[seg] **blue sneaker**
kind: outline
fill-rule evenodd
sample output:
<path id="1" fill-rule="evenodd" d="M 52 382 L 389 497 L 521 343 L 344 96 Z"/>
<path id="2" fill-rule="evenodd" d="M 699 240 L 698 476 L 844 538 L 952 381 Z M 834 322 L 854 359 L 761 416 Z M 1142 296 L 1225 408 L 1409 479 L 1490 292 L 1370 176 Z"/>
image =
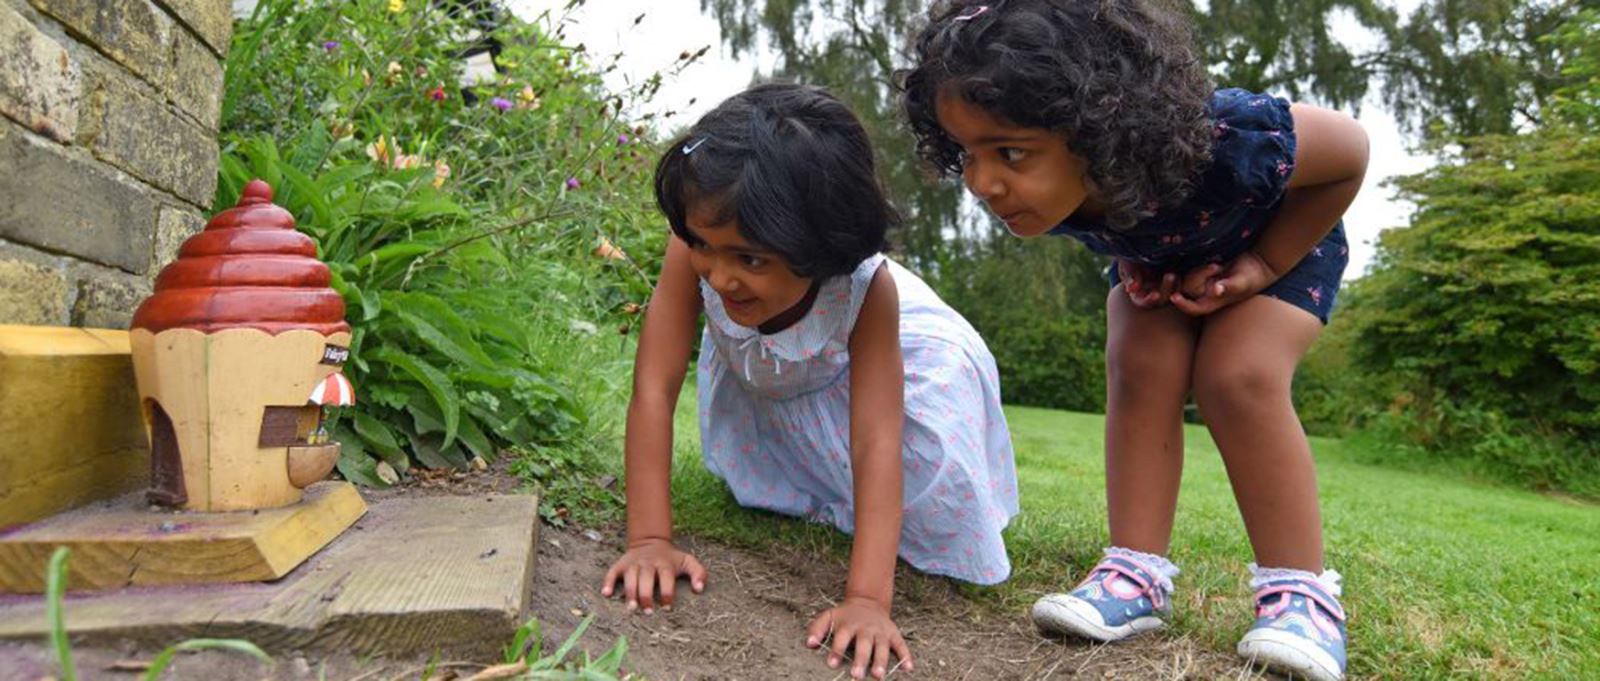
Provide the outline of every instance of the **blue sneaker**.
<path id="1" fill-rule="evenodd" d="M 1277 672 L 1294 675 L 1314 681 L 1340 681 L 1343 677 L 1346 664 L 1346 614 L 1337 599 L 1315 580 L 1290 578 L 1267 581 L 1257 588 L 1255 595 L 1257 617 L 1254 624 L 1237 645 L 1238 654 L 1250 661 Z"/>
<path id="2" fill-rule="evenodd" d="M 1154 568 L 1134 559 L 1120 555 L 1109 555 L 1098 564 L 1078 587 L 1068 594 L 1049 594 L 1036 602 L 1032 610 L 1033 621 L 1040 630 L 1047 633 L 1076 636 L 1102 642 L 1118 641 L 1137 634 L 1162 628 L 1170 611 L 1168 581 Z"/>

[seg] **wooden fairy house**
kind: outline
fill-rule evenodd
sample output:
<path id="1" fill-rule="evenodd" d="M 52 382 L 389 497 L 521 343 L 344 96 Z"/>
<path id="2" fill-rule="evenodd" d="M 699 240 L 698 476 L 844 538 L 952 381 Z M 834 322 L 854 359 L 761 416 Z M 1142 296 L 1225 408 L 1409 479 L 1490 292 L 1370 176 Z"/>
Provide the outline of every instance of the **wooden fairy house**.
<path id="1" fill-rule="evenodd" d="M 351 335 L 341 295 L 329 287 L 331 276 L 311 238 L 295 230 L 294 216 L 272 202 L 272 189 L 258 179 L 247 184 L 237 205 L 212 218 L 204 230 L 184 242 L 177 259 L 158 275 L 154 293 L 134 313 L 130 338 L 143 415 L 151 437 L 151 502 L 198 512 L 275 508 L 297 503 L 306 486 L 327 476 L 339 458 L 339 447 L 323 429 L 324 406 L 353 404 L 354 391 L 340 369 L 348 358 Z"/>

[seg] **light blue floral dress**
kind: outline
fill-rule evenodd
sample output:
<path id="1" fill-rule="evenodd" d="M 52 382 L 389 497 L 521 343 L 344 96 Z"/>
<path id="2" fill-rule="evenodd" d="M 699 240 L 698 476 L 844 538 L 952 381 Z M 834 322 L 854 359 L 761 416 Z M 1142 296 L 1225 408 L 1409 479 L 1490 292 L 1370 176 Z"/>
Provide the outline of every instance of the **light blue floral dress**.
<path id="1" fill-rule="evenodd" d="M 1005 581 L 1011 569 L 1000 532 L 1018 511 L 1013 451 L 1002 409 L 995 362 L 977 332 L 915 275 L 879 254 L 864 261 L 853 273 L 824 281 L 811 310 L 800 322 L 770 336 L 731 321 L 717 295 L 704 281 L 700 284 L 707 320 L 698 367 L 699 414 L 705 462 L 710 471 L 727 482 L 739 504 L 827 523 L 851 534 L 854 526 L 849 427 L 850 422 L 849 339 L 869 284 L 880 267 L 887 267 L 897 287 L 900 306 L 900 337 L 905 378 L 903 446 L 904 517 L 898 555 L 919 570 L 981 584 Z"/>

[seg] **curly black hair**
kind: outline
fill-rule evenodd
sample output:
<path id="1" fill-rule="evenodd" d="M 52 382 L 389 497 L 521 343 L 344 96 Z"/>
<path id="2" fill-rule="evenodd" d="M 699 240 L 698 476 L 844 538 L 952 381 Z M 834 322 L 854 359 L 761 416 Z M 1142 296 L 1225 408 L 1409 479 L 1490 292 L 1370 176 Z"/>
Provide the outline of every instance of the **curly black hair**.
<path id="1" fill-rule="evenodd" d="M 697 241 L 685 224 L 692 204 L 708 200 L 716 211 L 715 225 L 733 222 L 746 240 L 779 254 L 799 277 L 820 278 L 849 273 L 867 258 L 885 249 L 887 230 L 898 221 L 875 172 L 872 150 L 864 126 L 847 106 L 821 87 L 789 84 L 763 84 L 734 95 L 703 116 L 685 135 L 669 146 L 657 164 L 654 184 L 657 203 L 676 235 L 692 245 Z"/>
<path id="2" fill-rule="evenodd" d="M 1162 0 L 941 0 L 934 3 L 912 45 L 915 67 L 895 73 L 906 117 L 917 140 L 917 154 L 947 177 L 960 175 L 962 150 L 942 129 L 936 117 L 936 99 L 948 92 L 1014 125 L 1052 129 L 1066 137 L 1070 151 L 1086 160 L 1095 193 L 1106 205 L 1105 222 L 1114 229 L 1127 229 L 1159 208 L 1188 198 L 1211 159 L 1213 137 L 1208 106 L 1214 85 L 1196 49 L 1187 19 L 1182 11 Z"/>

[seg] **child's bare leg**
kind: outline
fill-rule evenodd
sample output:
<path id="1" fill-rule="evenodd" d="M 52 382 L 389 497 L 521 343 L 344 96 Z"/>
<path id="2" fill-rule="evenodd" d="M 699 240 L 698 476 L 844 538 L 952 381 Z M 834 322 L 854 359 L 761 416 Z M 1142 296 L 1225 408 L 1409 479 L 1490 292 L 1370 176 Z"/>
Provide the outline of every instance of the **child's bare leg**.
<path id="1" fill-rule="evenodd" d="M 1205 421 L 1223 457 L 1258 564 L 1270 567 L 1300 569 L 1319 574 L 1323 568 L 1323 550 L 1317 485 L 1310 447 L 1291 401 L 1290 390 L 1295 367 L 1321 331 L 1323 325 L 1309 313 L 1280 300 L 1258 295 L 1205 317 L 1194 362 L 1193 391 Z"/>
<path id="2" fill-rule="evenodd" d="M 1182 435 L 1182 410 L 1187 395 L 1196 342 L 1196 325 L 1193 319 L 1169 305 L 1147 310 L 1136 308 L 1120 285 L 1110 292 L 1108 300 L 1106 462 L 1108 511 L 1111 545 L 1164 556 L 1169 546 L 1183 462 Z"/>

